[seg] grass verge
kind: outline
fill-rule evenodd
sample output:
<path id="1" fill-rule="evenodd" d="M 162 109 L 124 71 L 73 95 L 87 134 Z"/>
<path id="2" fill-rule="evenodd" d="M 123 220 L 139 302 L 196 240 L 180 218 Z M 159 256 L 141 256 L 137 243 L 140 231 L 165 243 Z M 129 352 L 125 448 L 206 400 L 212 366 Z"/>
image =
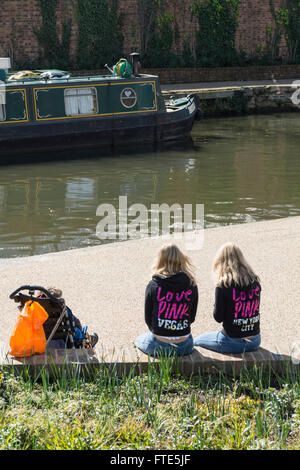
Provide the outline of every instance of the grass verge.
<path id="1" fill-rule="evenodd" d="M 288 368 L 279 374 L 274 373 L 271 369 L 267 372 L 255 367 L 250 370 L 245 369 L 238 378 L 226 376 L 220 372 L 215 375 L 206 374 L 185 378 L 180 375 L 173 358 L 165 358 L 157 365 L 149 362 L 147 373 L 136 377 L 134 369 L 120 377 L 115 369 L 110 369 L 103 364 L 90 378 L 83 378 L 76 374 L 69 376 L 62 374 L 53 379 L 43 370 L 37 379 L 32 379 L 26 371 L 21 376 L 5 370 L 0 371 L 0 449 L 73 450 L 86 449 L 160 449 L 188 450 L 201 449 L 300 449 L 300 372 Z"/>

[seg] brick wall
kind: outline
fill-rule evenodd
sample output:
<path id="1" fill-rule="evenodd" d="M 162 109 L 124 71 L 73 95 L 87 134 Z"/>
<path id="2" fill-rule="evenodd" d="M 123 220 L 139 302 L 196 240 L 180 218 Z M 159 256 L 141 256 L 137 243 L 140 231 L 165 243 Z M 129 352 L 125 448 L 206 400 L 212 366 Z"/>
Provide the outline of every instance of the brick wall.
<path id="1" fill-rule="evenodd" d="M 33 60 L 39 56 L 39 45 L 32 29 L 41 25 L 40 0 L 5 0 L 0 11 L 0 56 L 8 56 L 19 61 L 28 59 Z M 266 25 L 274 23 L 270 11 L 269 0 L 241 0 L 239 23 L 236 39 L 237 48 L 250 53 L 255 51 L 258 46 L 265 44 L 266 34 Z M 167 9 L 174 14 L 180 35 L 181 40 L 174 46 L 174 51 L 179 54 L 183 39 L 192 42 L 193 33 L 197 27 L 197 21 L 191 17 L 190 8 L 192 0 L 166 0 Z M 140 49 L 138 9 L 138 0 L 120 0 L 120 9 L 124 14 L 124 53 Z M 57 13 L 58 17 L 58 28 L 61 29 L 61 22 L 64 17 L 72 15 L 72 8 L 69 0 L 59 0 Z M 76 49 L 76 24 L 73 20 L 71 52 L 74 56 Z M 273 0 L 276 8 L 280 6 L 282 0 Z"/>
<path id="2" fill-rule="evenodd" d="M 33 28 L 37 26 L 40 22 L 40 15 L 39 0 L 8 0 L 2 3 L 0 10 L 0 56 L 10 56 L 13 61 L 16 57 L 19 61 L 23 57 L 27 56 L 31 61 L 38 56 L 39 48 L 38 44 L 33 32 Z"/>
<path id="3" fill-rule="evenodd" d="M 252 81 L 263 80 L 300 79 L 300 65 L 282 65 L 280 66 L 257 66 L 241 67 L 195 68 L 184 68 L 148 69 L 144 69 L 143 73 L 158 75 L 162 84 L 183 83 L 212 82 Z"/>
<path id="4" fill-rule="evenodd" d="M 266 40 L 266 29 L 267 25 L 273 25 L 273 21 L 272 14 L 270 10 L 270 4 L 269 0 L 240 0 L 240 6 L 239 25 L 236 37 L 236 45 L 237 49 L 244 50 L 250 53 L 255 51 L 257 46 L 264 45 Z M 274 0 L 274 6 L 276 10 L 281 6 L 283 0 Z"/>
<path id="5" fill-rule="evenodd" d="M 288 79 L 293 80 L 295 79 L 300 80 L 300 65 L 284 65 L 274 66 L 259 66 L 237 67 L 228 67 L 208 68 L 202 67 L 196 68 L 167 68 L 151 69 L 143 68 L 141 72 L 147 74 L 158 75 L 160 79 L 161 84 L 191 83 L 206 82 L 222 82 L 245 81 L 257 81 L 261 80 L 268 81 L 274 80 L 274 84 L 278 80 Z M 107 73 L 106 69 L 73 71 L 72 72 L 73 75 L 94 75 Z"/>

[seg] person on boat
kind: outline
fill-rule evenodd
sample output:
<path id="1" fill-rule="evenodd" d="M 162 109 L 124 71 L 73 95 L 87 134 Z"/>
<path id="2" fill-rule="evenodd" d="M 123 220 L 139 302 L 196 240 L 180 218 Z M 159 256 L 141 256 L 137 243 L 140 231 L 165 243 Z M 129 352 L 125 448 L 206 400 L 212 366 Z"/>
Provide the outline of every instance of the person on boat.
<path id="1" fill-rule="evenodd" d="M 145 320 L 150 332 L 143 334 L 137 338 L 135 343 L 138 348 L 145 353 L 153 357 L 159 357 L 166 354 L 186 355 L 191 353 L 193 349 L 193 338 L 191 332 L 191 325 L 195 319 L 198 302 L 198 290 L 194 274 L 194 268 L 190 260 L 177 246 L 172 244 L 162 248 L 159 252 L 152 279 L 147 286 L 145 296 Z"/>
<path id="2" fill-rule="evenodd" d="M 245 259 L 240 248 L 232 243 L 226 243 L 221 247 L 217 253 L 213 263 L 213 271 L 216 283 L 215 294 L 215 302 L 213 315 L 215 320 L 219 323 L 223 323 L 223 327 L 222 331 L 207 333 L 198 336 L 194 341 L 194 346 L 199 346 L 211 350 L 223 353 L 241 353 L 257 350 L 261 343 L 260 328 L 260 307 L 261 287 L 259 278 Z"/>
<path id="3" fill-rule="evenodd" d="M 75 332 L 74 341 L 75 347 L 79 347 L 85 335 L 85 330 L 82 326 L 80 321 L 72 312 L 70 308 L 66 306 L 67 311 L 69 319 Z M 47 347 L 50 349 L 65 349 L 67 346 L 65 340 L 61 339 L 52 339 Z M 56 298 L 62 298 L 63 293 L 62 290 L 54 287 L 50 287 L 46 290 Z M 91 346 L 93 347 L 97 344 L 98 340 L 98 334 L 94 333 L 89 335 L 91 340 Z M 47 298 L 46 294 L 42 292 L 38 292 L 37 298 Z"/>

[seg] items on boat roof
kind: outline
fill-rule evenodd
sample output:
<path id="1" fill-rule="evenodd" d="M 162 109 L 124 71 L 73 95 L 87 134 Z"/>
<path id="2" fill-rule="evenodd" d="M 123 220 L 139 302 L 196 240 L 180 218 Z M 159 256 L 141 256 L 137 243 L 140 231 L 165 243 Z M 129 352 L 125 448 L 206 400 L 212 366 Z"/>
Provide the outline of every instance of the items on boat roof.
<path id="1" fill-rule="evenodd" d="M 67 72 L 58 70 L 35 71 L 24 70 L 15 73 L 8 78 L 9 81 L 12 81 L 28 79 L 32 78 L 35 79 L 43 79 L 47 80 L 56 79 L 69 79 L 71 75 Z"/>
<path id="2" fill-rule="evenodd" d="M 41 79 L 49 79 L 47 80 L 54 79 L 69 79 L 71 75 L 64 72 L 58 71 L 47 71 L 43 73 L 40 76 Z"/>
<path id="3" fill-rule="evenodd" d="M 39 78 L 39 74 L 36 73 L 32 71 L 25 70 L 16 73 L 12 75 L 7 79 L 10 81 L 17 80 L 21 80 L 27 78 Z"/>
<path id="4" fill-rule="evenodd" d="M 123 58 L 122 58 L 111 68 L 106 64 L 105 63 L 105 67 L 109 70 L 112 75 L 119 76 L 125 78 L 127 78 L 133 75 L 137 75 L 139 74 L 139 70 L 141 66 L 139 59 L 140 54 L 138 53 L 132 53 L 131 55 L 130 53 L 131 60 L 131 64 L 127 59 Z"/>
<path id="5" fill-rule="evenodd" d="M 113 70 L 114 74 L 125 78 L 130 77 L 132 74 L 132 68 L 131 64 L 126 60 L 127 59 L 121 58 L 113 68 Z"/>
<path id="6" fill-rule="evenodd" d="M 7 72 L 10 68 L 11 70 L 11 62 L 10 58 L 1 58 L 0 56 L 0 69 L 4 69 Z"/>
<path id="7" fill-rule="evenodd" d="M 8 81 L 14 81 L 27 79 L 31 79 L 54 80 L 68 79 L 72 76 L 68 72 L 59 70 L 38 70 L 36 71 L 24 70 L 15 73 L 9 76 Z M 106 66 L 110 71 L 113 75 L 118 76 L 125 78 L 132 76 L 133 68 L 129 61 L 122 57 L 114 66 L 111 70 L 106 64 Z"/>
<path id="8" fill-rule="evenodd" d="M 7 77 L 5 69 L 0 68 L 0 81 L 2 82 L 6 82 Z"/>

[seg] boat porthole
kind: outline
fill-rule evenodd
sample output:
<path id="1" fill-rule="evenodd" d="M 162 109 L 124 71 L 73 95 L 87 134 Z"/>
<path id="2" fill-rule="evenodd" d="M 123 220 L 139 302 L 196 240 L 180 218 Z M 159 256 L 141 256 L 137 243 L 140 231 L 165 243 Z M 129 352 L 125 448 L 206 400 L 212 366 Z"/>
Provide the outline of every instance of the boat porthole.
<path id="1" fill-rule="evenodd" d="M 137 102 L 137 96 L 135 91 L 131 88 L 124 88 L 121 93 L 120 97 L 122 105 L 127 108 L 131 108 L 135 106 Z"/>

